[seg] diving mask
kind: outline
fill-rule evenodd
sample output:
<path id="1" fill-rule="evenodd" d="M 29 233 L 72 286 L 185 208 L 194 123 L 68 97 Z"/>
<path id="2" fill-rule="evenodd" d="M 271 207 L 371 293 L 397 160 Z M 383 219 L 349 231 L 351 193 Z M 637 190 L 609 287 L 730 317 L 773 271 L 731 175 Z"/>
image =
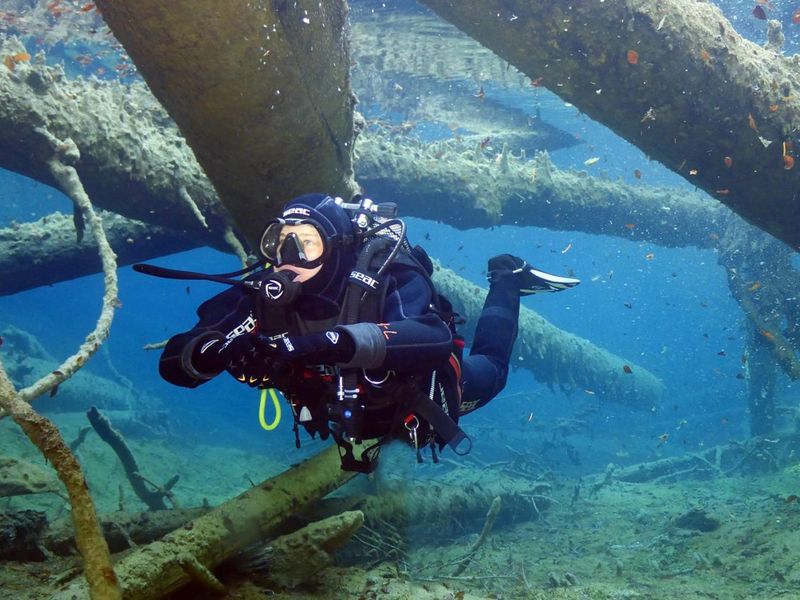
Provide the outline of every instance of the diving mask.
<path id="1" fill-rule="evenodd" d="M 313 269 L 322 264 L 330 253 L 331 249 L 331 243 L 321 226 L 312 220 L 306 220 L 291 222 L 284 219 L 275 219 L 267 225 L 260 243 L 260 250 L 264 257 L 275 266 L 291 265 L 305 269 Z"/>

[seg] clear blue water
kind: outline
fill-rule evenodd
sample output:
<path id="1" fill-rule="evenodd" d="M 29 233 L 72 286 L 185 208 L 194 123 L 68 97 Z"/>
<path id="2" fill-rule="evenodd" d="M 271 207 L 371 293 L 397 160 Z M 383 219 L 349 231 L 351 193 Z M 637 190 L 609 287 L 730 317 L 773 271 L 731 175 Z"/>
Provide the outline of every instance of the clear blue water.
<path id="1" fill-rule="evenodd" d="M 650 370 L 664 381 L 668 389 L 664 405 L 642 413 L 614 405 L 603 406 L 594 425 L 609 441 L 606 454 L 610 455 L 619 443 L 635 452 L 655 446 L 658 435 L 686 421 L 662 453 L 680 452 L 746 434 L 745 383 L 735 376 L 741 369 L 744 328 L 743 314 L 731 297 L 714 251 L 691 248 L 672 249 L 618 238 L 532 228 L 497 227 L 491 230 L 458 231 L 441 224 L 408 219 L 411 240 L 424 242 L 429 253 L 471 281 L 482 285 L 486 260 L 496 253 L 512 252 L 552 272 L 574 272 L 584 283 L 568 293 L 530 298 L 523 302 L 555 325 Z M 181 421 L 201 430 L 211 422 L 222 431 L 244 431 L 261 440 L 254 416 L 256 393 L 223 377 L 195 391 L 169 386 L 157 376 L 157 352 L 142 352 L 143 344 L 160 340 L 193 325 L 196 305 L 220 289 L 214 284 L 195 282 L 186 284 L 149 278 L 122 267 L 120 271 L 120 295 L 123 305 L 117 312 L 108 346 L 115 367 L 141 389 L 160 397 Z M 596 155 L 602 159 L 589 173 L 635 185 L 650 185 L 690 191 L 692 186 L 605 128 L 543 89 L 518 89 L 486 83 L 485 92 L 497 101 L 532 112 L 538 107 L 546 120 L 586 142 L 550 153 L 555 166 L 564 169 L 585 170 L 584 161 Z M 54 355 L 61 357 L 71 353 L 91 328 L 98 313 L 102 281 L 97 275 L 0 298 L 0 323 L 11 323 L 36 335 Z M 474 418 L 501 426 L 524 421 L 532 411 L 545 424 L 592 401 L 580 389 L 568 396 L 539 385 L 528 371 L 516 369 L 501 397 Z M 0 224 L 37 219 L 52 210 L 71 211 L 70 203 L 58 192 L 8 172 L 0 172 Z M 162 266 L 212 272 L 236 269 L 236 259 L 208 248 L 157 259 Z M 408 8 L 407 3 L 358 3 L 353 10 L 397 11 Z M 112 375 L 101 356 L 90 364 L 92 371 Z M 640 433 L 637 441 L 624 439 L 633 424 Z M 288 428 L 268 438 L 270 444 L 288 436 Z M 527 432 L 532 444 L 546 431 Z M 433 128 L 422 134 L 434 137 L 443 133 Z M 643 173 L 640 181 L 634 177 L 635 168 Z"/>
<path id="2" fill-rule="evenodd" d="M 747 435 L 746 382 L 740 378 L 746 331 L 744 314 L 732 298 L 715 251 L 695 248 L 666 248 L 647 243 L 570 231 L 509 227 L 460 231 L 441 224 L 408 218 L 411 243 L 422 243 L 431 255 L 472 282 L 483 286 L 486 260 L 497 253 L 514 253 L 547 271 L 574 274 L 584 282 L 569 292 L 528 298 L 522 302 L 555 325 L 651 371 L 665 382 L 667 392 L 662 405 L 644 411 L 608 403 L 589 416 L 590 431 L 571 438 L 582 454 L 583 465 L 561 464 L 565 472 L 594 473 L 625 451 L 633 461 L 697 450 Z M 136 389 L 161 399 L 178 435 L 262 449 L 289 448 L 294 443 L 288 418 L 276 433 L 262 433 L 256 420 L 257 393 L 224 376 L 194 391 L 173 387 L 158 378 L 158 352 L 143 352 L 143 344 L 162 340 L 195 324 L 195 307 L 221 289 L 214 283 L 168 281 L 145 277 L 127 267 L 119 269 L 121 309 L 117 310 L 107 347 L 115 369 L 135 383 Z M 678 194 L 693 190 L 692 185 L 544 89 L 519 88 L 486 82 L 484 91 L 495 100 L 533 114 L 537 108 L 548 122 L 582 139 L 584 143 L 550 153 L 553 163 L 560 169 L 588 170 L 591 175 L 634 185 L 668 187 Z M 0 330 L 10 323 L 33 334 L 57 357 L 69 356 L 92 329 L 100 308 L 102 277 L 95 275 L 0 298 Z M 514 369 L 501 396 L 464 422 L 465 428 L 488 426 L 507 433 L 506 441 L 518 448 L 536 450 L 551 434 L 556 419 L 573 415 L 597 402 L 581 389 L 568 394 L 537 383 L 529 371 Z M 71 213 L 71 203 L 57 191 L 6 171 L 0 171 L 0 226 L 37 219 L 55 210 Z M 236 258 L 210 249 L 199 249 L 150 261 L 165 267 L 223 273 L 238 268 Z M 763 44 L 764 23 L 750 18 L 751 2 L 720 2 L 740 33 Z M 787 37 L 786 54 L 798 50 L 798 26 L 791 24 L 792 6 L 772 7 L 770 17 L 782 19 Z M 369 2 L 353 2 L 355 18 L 363 11 L 422 10 L 408 2 Z M 86 368 L 113 379 L 115 375 L 102 352 Z M 501 452 L 503 439 L 487 436 L 482 452 Z M 427 139 L 451 133 L 434 124 L 420 130 Z M 80 51 L 67 45 L 55 48 L 52 54 L 64 60 Z M 797 397 L 797 388 L 781 377 L 779 395 Z M 70 76 L 84 75 L 80 67 L 68 62 Z M 591 156 L 601 158 L 590 170 L 583 165 Z M 657 437 L 669 432 L 669 444 L 660 444 Z M 794 268 L 800 268 L 800 259 L 793 257 Z M 306 452 L 319 444 L 305 443 Z"/>

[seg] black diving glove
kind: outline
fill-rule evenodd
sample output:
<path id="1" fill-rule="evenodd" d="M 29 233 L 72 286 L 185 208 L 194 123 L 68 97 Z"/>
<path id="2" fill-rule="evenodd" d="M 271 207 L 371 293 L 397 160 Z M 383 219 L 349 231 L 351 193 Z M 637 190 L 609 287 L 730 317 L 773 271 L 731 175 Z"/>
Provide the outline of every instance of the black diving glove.
<path id="1" fill-rule="evenodd" d="M 209 331 L 198 336 L 185 347 L 181 358 L 184 369 L 203 378 L 210 379 L 224 370 L 231 364 L 238 361 L 240 357 L 250 355 L 256 346 L 256 337 L 246 333 L 238 336 L 228 343 L 224 335 L 218 331 Z"/>
<path id="2" fill-rule="evenodd" d="M 355 342 L 347 333 L 330 330 L 322 332 L 295 336 L 285 336 L 271 340 L 259 335 L 259 340 L 272 346 L 281 359 L 288 362 L 295 362 L 300 361 L 308 365 L 346 363 L 350 361 L 355 353 Z"/>

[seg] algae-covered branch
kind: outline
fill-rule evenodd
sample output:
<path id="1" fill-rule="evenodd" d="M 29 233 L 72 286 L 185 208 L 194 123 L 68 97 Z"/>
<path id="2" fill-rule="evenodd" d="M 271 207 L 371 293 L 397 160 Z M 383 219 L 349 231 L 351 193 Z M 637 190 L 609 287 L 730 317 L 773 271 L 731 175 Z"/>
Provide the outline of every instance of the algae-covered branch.
<path id="1" fill-rule="evenodd" d="M 796 60 L 784 57 L 776 47 L 763 48 L 741 37 L 715 4 L 690 0 L 633 0 L 556 2 L 512 0 L 422 0 L 433 10 L 535 80 L 733 209 L 750 222 L 799 250 L 800 246 L 800 170 L 793 168 L 798 141 L 797 125 L 800 114 L 800 85 Z"/>

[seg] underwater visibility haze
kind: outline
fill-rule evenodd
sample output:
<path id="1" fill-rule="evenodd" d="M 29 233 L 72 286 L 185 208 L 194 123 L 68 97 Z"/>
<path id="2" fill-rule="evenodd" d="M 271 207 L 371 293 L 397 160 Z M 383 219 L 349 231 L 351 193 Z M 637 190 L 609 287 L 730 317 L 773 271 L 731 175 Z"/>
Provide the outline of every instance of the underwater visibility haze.
<path id="1" fill-rule="evenodd" d="M 547 2 L 363 0 L 277 2 L 2 0 L 0 4 L 0 538 L 0 589 L 6 598 L 299 598 L 680 598 L 800 598 L 800 183 L 795 158 L 800 150 L 800 6 L 780 0 Z M 133 270 L 136 263 L 207 274 L 231 273 L 257 260 L 261 231 L 292 197 L 314 192 L 395 204 L 410 244 L 422 246 L 433 261 L 433 283 L 465 321 L 456 325 L 469 353 L 486 291 L 488 259 L 508 253 L 545 272 L 581 281 L 569 290 L 524 296 L 506 386 L 491 402 L 458 422 L 472 443 L 469 453 L 413 451 L 413 433 L 382 447 L 379 468 L 369 475 L 343 472 L 333 439 L 307 435 L 297 410 L 281 395 L 222 374 L 195 388 L 173 386 L 158 375 L 165 340 L 196 325 L 199 305 L 232 286 L 202 279 L 162 279 Z"/>

